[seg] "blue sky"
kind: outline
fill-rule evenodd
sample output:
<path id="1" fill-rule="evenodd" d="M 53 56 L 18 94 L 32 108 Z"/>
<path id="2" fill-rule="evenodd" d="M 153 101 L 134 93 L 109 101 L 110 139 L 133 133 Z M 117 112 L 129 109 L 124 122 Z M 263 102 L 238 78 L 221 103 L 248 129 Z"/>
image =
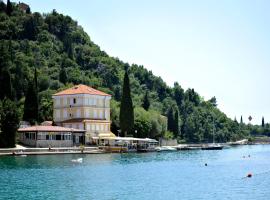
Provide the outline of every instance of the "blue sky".
<path id="1" fill-rule="evenodd" d="M 191 0 L 187 1 L 175 0 L 160 1 L 156 0 L 138 0 L 134 1 L 128 0 L 83 0 L 79 1 L 53 0 L 42 1 L 27 0 L 23 1 L 31 6 L 32 11 L 46 13 L 55 9 L 59 12 L 70 16 L 78 22 L 90 36 L 92 40 L 110 55 L 121 59 L 126 62 L 144 65 L 147 69 L 152 70 L 154 74 L 160 76 L 171 86 L 177 80 L 184 89 L 193 88 L 206 99 L 216 96 L 218 103 L 218 107 L 230 117 L 239 119 L 242 114 L 245 122 L 250 114 L 253 118 L 252 122 L 260 124 L 263 115 L 266 122 L 270 122 L 270 93 L 268 89 L 270 85 L 270 22 L 269 1 L 234 0 L 214 1 L 207 0 L 203 1 Z"/>

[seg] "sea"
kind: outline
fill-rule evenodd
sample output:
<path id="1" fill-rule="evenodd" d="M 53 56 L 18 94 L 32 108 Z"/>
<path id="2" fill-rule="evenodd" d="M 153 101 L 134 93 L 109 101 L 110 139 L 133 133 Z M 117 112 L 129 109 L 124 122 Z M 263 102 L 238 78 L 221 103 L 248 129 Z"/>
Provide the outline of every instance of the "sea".
<path id="1" fill-rule="evenodd" d="M 24 157 L 18 156 L 0 156 L 0 199 L 7 200 L 13 199 L 20 200 L 29 200 L 44 199 L 48 200 L 61 199 L 65 200 L 69 199 L 108 200 L 142 200 L 146 199 L 163 200 L 186 200 L 270 200 L 270 145 L 245 145 L 234 147 L 226 148 L 222 150 L 197 150 L 168 152 L 105 154 L 36 155 Z M 71 162 L 74 160 L 82 157 L 82 162 Z M 250 178 L 247 177 L 248 173 L 252 175 Z"/>

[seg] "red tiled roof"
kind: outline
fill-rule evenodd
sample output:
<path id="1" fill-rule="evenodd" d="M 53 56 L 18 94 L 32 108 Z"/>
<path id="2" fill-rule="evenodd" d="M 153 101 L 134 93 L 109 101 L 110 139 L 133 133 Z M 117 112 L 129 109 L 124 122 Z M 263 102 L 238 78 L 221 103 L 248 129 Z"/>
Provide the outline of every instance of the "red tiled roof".
<path id="1" fill-rule="evenodd" d="M 35 131 L 42 132 L 85 132 L 85 130 L 76 129 L 63 127 L 57 126 L 33 126 L 29 127 L 23 128 L 18 129 L 18 132 L 37 132 Z"/>
<path id="2" fill-rule="evenodd" d="M 67 95 L 80 94 L 89 94 L 93 95 L 108 96 L 112 96 L 101 91 L 95 89 L 91 87 L 81 84 L 79 85 L 73 86 L 73 87 L 62 91 L 55 94 L 53 96 Z"/>

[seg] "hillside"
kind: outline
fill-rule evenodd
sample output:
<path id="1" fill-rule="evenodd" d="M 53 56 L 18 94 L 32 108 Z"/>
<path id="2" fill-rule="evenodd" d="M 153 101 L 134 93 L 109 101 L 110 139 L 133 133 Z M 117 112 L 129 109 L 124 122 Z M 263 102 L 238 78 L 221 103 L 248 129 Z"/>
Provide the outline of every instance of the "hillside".
<path id="1" fill-rule="evenodd" d="M 138 137 L 173 137 L 170 133 L 166 131 L 166 123 L 161 115 L 167 116 L 172 107 L 173 116 L 179 116 L 179 125 L 174 136 L 180 140 L 188 142 L 205 142 L 212 141 L 212 131 L 215 127 L 216 141 L 222 142 L 240 139 L 247 136 L 249 132 L 246 125 L 230 119 L 217 108 L 216 98 L 214 97 L 207 101 L 202 98 L 194 89 L 183 90 L 179 84 L 175 82 L 174 87 L 169 87 L 161 78 L 156 76 L 141 65 L 130 65 L 116 58 L 110 56 L 96 45 L 78 23 L 68 16 L 61 14 L 54 10 L 46 15 L 35 12 L 31 13 L 30 9 L 24 10 L 16 4 L 12 3 L 12 12 L 7 15 L 5 3 L 1 2 L 0 9 L 0 35 L 1 71 L 0 78 L 2 82 L 6 77 L 5 72 L 9 71 L 11 75 L 12 91 L 12 97 L 19 107 L 18 111 L 22 117 L 25 96 L 29 83 L 33 81 L 35 68 L 37 69 L 38 78 L 39 108 L 39 121 L 52 120 L 52 107 L 51 94 L 75 84 L 83 83 L 113 95 L 111 107 L 112 123 L 112 131 L 116 133 L 119 128 L 119 103 L 121 96 L 122 84 L 125 68 L 128 69 L 135 112 L 135 128 L 138 132 Z M 147 91 L 150 107 L 148 111 L 142 108 L 143 101 Z M 1 99 L 6 95 L 3 91 Z M 5 86 L 1 84 L 4 92 Z"/>

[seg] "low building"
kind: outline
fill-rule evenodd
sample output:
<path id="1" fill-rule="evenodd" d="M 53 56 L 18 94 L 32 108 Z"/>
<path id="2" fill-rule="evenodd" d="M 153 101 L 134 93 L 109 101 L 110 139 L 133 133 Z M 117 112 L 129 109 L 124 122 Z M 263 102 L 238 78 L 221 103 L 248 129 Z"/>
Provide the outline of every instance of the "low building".
<path id="1" fill-rule="evenodd" d="M 76 129 L 57 126 L 32 126 L 30 127 L 22 128 L 18 129 L 19 136 L 19 140 L 22 144 L 34 147 L 67 147 L 78 146 L 82 144 L 84 145 L 85 143 L 85 130 Z"/>

